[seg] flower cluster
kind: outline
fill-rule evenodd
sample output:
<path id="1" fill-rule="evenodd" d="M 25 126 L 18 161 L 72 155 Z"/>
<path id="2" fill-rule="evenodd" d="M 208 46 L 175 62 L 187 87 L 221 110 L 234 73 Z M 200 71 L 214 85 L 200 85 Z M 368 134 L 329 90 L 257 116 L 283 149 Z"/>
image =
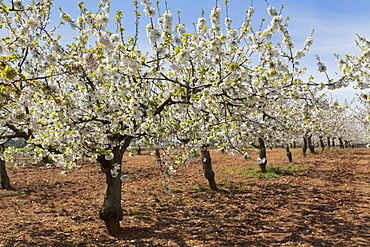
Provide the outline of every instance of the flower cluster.
<path id="1" fill-rule="evenodd" d="M 120 164 L 115 163 L 114 165 L 113 163 L 113 167 L 110 171 L 112 177 L 115 178 L 119 175 L 119 171 L 121 168 L 120 169 Z"/>
<path id="2" fill-rule="evenodd" d="M 266 163 L 266 159 L 265 158 L 261 159 L 262 158 L 257 158 L 257 164 L 260 165 L 261 165 Z"/>
<path id="3" fill-rule="evenodd" d="M 148 23 L 146 27 L 147 37 L 148 37 L 151 44 L 155 44 L 161 37 L 161 33 L 159 29 L 155 27 L 150 23 L 149 24 Z"/>
<path id="4" fill-rule="evenodd" d="M 163 31 L 164 32 L 171 33 L 172 31 L 172 22 L 173 18 L 172 13 L 168 10 L 165 12 L 164 12 L 162 17 L 158 19 L 158 23 Z"/>
<path id="5" fill-rule="evenodd" d="M 145 6 L 144 11 L 145 14 L 151 18 L 154 18 L 156 15 L 156 11 L 153 7 L 149 6 L 151 5 L 151 0 L 145 0 L 141 1 L 141 4 Z"/>
<path id="6" fill-rule="evenodd" d="M 221 17 L 221 9 L 219 5 L 216 6 L 216 7 L 212 9 L 210 17 L 211 21 L 211 33 L 212 33 L 217 36 L 220 35 L 221 31 L 220 19 Z"/>

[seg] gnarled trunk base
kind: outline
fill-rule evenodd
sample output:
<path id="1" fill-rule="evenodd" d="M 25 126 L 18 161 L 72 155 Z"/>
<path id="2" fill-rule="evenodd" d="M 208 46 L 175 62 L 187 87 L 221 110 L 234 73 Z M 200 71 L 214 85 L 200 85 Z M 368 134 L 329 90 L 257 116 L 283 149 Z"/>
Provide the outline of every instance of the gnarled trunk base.
<path id="1" fill-rule="evenodd" d="M 104 197 L 104 202 L 100 211 L 100 218 L 104 221 L 109 235 L 114 236 L 118 235 L 120 232 L 120 222 L 123 218 L 123 211 L 121 205 L 121 192 L 122 182 L 121 178 L 122 172 L 121 166 L 122 162 L 122 158 L 124 153 L 131 141 L 132 137 L 126 136 L 123 140 L 125 141 L 123 145 L 113 148 L 112 153 L 114 154 L 113 159 L 107 160 L 106 156 L 102 155 L 98 155 L 98 159 L 100 166 L 101 170 L 105 173 L 106 183 L 106 189 Z"/>
<path id="2" fill-rule="evenodd" d="M 121 188 L 122 182 L 120 178 L 122 173 L 120 168 L 117 172 L 117 176 L 113 177 L 109 169 L 106 172 L 106 182 L 107 186 L 104 198 L 104 202 L 100 211 L 100 217 L 104 222 L 106 226 L 109 235 L 116 236 L 120 231 L 120 222 L 123 218 L 123 211 L 121 207 Z"/>
<path id="3" fill-rule="evenodd" d="M 109 209 L 104 206 L 103 206 L 100 211 L 100 217 L 104 222 L 109 235 L 114 236 L 115 236 L 119 234 L 121 229 L 120 226 L 120 222 L 123 218 L 123 214 L 122 210 L 121 210 L 117 212 L 113 212 L 112 209 Z"/>

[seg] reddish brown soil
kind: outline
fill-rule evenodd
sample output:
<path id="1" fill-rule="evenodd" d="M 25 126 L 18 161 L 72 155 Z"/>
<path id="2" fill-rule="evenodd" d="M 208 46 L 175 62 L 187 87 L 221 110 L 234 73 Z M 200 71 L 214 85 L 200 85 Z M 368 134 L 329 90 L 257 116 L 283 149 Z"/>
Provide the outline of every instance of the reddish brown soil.
<path id="1" fill-rule="evenodd" d="M 132 174 L 130 180 L 122 186 L 124 219 L 121 223 L 122 233 L 116 238 L 107 235 L 103 222 L 97 216 L 104 194 L 104 177 L 96 164 L 88 164 L 66 176 L 60 176 L 59 168 L 48 168 L 38 165 L 30 166 L 16 169 L 9 167 L 8 171 L 14 190 L 0 190 L 0 246 L 331 246 L 370 246 L 370 149 L 352 149 L 344 150 L 336 149 L 322 154 L 310 155 L 306 158 L 301 157 L 300 150 L 292 150 L 295 158 L 293 165 L 308 168 L 302 172 L 271 179 L 260 179 L 245 175 L 240 175 L 240 171 L 250 170 L 257 166 L 254 161 L 246 162 L 238 156 L 229 156 L 212 151 L 213 164 L 220 191 L 210 191 L 203 176 L 199 161 L 192 163 L 189 167 L 179 169 L 171 178 L 170 186 L 174 189 L 170 194 L 163 193 L 163 188 L 161 173 L 152 156 L 147 154 L 133 157 L 124 156 L 123 168 Z M 269 152 L 269 166 L 280 164 L 288 164 L 283 150 L 275 149 Z"/>

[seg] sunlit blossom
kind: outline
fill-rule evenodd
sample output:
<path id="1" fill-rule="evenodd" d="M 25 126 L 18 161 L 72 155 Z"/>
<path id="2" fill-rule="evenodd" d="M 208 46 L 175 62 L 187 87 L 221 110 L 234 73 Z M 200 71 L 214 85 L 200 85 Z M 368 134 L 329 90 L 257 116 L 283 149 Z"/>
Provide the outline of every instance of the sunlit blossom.
<path id="1" fill-rule="evenodd" d="M 105 27 L 108 25 L 109 20 L 109 16 L 107 15 L 99 15 L 95 17 L 95 21 Z"/>
<path id="2" fill-rule="evenodd" d="M 266 163 L 266 159 L 265 158 L 261 159 L 262 158 L 257 158 L 257 164 L 262 165 L 260 164 L 265 164 Z"/>
<path id="3" fill-rule="evenodd" d="M 144 9 L 145 14 L 150 17 L 153 18 L 156 16 L 156 12 L 155 8 L 148 6 L 147 5 Z"/>
<path id="4" fill-rule="evenodd" d="M 63 11 L 60 15 L 60 17 L 63 21 L 70 22 L 72 19 L 70 15 L 64 12 Z"/>
<path id="5" fill-rule="evenodd" d="M 267 10 L 270 16 L 274 16 L 278 15 L 278 13 L 275 8 L 276 7 L 268 6 Z"/>
<path id="6" fill-rule="evenodd" d="M 112 177 L 115 178 L 119 175 L 120 165 L 121 164 L 113 164 L 113 167 L 110 171 Z"/>
<path id="7" fill-rule="evenodd" d="M 313 38 L 311 37 L 309 37 L 305 40 L 304 45 L 308 46 L 311 46 L 313 43 Z"/>

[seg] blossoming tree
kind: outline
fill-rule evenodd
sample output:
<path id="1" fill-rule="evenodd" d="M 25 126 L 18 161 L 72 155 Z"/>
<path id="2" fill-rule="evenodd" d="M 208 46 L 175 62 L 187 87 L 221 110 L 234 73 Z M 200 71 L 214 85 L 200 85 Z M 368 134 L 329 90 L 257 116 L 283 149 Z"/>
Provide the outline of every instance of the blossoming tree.
<path id="1" fill-rule="evenodd" d="M 275 91 L 292 87 L 297 83 L 295 74 L 300 75 L 303 70 L 293 69 L 293 74 L 283 76 L 287 71 L 286 65 L 276 58 L 277 48 L 272 47 L 270 39 L 278 29 L 282 32 L 286 46 L 292 46 L 289 33 L 283 28 L 281 15 L 272 7 L 267 8 L 272 19 L 265 30 L 253 31 L 252 24 L 253 8 L 248 9 L 246 19 L 239 30 L 231 28 L 231 18 L 226 17 L 226 34 L 221 29 L 221 10 L 218 5 L 213 9 L 210 17 L 211 27 L 207 27 L 205 17 L 199 18 L 196 30 L 192 32 L 186 32 L 184 23 L 179 23 L 174 27 L 172 14 L 168 8 L 158 20 L 158 25 L 154 24 L 156 13 L 149 1 L 142 1 L 146 15 L 151 19 L 146 30 L 153 52 L 146 57 L 138 47 L 138 36 L 125 38 L 121 22 L 122 12 L 118 11 L 115 19 L 117 28 L 113 32 L 107 29 L 110 11 L 110 3 L 104 0 L 100 2 L 98 12 L 89 12 L 83 4 L 79 3 L 81 14 L 75 21 L 68 13 L 61 12 L 62 23 L 69 25 L 76 30 L 77 34 L 73 42 L 66 45 L 61 44 L 59 35 L 51 29 L 43 49 L 45 74 L 57 74 L 61 75 L 40 80 L 32 92 L 32 100 L 35 104 L 31 112 L 37 128 L 33 135 L 32 141 L 44 147 L 52 146 L 64 154 L 57 159 L 57 164 L 67 167 L 74 166 L 76 160 L 87 155 L 97 159 L 106 177 L 107 189 L 100 215 L 107 227 L 109 234 L 116 235 L 119 230 L 119 222 L 122 218 L 121 197 L 121 160 L 123 154 L 133 139 L 145 137 L 148 141 L 166 136 L 165 126 L 172 126 L 171 114 L 175 111 L 192 115 L 202 113 L 203 120 L 196 126 L 193 118 L 187 118 L 194 131 L 198 129 L 203 133 L 217 120 L 231 118 L 227 114 L 229 105 L 240 97 L 249 108 L 253 107 L 253 91 L 263 96 L 269 90 L 272 97 Z M 213 136 L 208 136 L 206 144 L 227 132 L 220 127 L 220 131 L 213 131 Z M 256 52 L 261 54 L 261 64 L 254 66 L 251 58 Z M 296 53 L 297 60 L 304 55 L 307 49 Z M 229 119 L 223 125 L 229 125 L 235 119 Z M 310 37 L 307 42 L 307 47 L 312 43 Z M 137 24 L 140 17 L 137 11 Z"/>
<path id="2" fill-rule="evenodd" d="M 363 120 L 369 124 L 370 118 L 370 110 L 369 106 L 370 98 L 369 94 L 365 92 L 366 89 L 370 89 L 370 81 L 369 83 L 370 73 L 369 69 L 370 67 L 370 42 L 368 39 L 357 34 L 358 38 L 355 43 L 359 48 L 361 53 L 358 55 L 351 55 L 347 54 L 345 58 L 341 58 L 337 55 L 338 66 L 341 72 L 342 72 L 340 81 L 345 81 L 338 86 L 348 86 L 349 82 L 356 82 L 355 88 L 359 89 L 365 91 L 360 94 L 360 102 L 363 103 L 365 116 Z"/>
<path id="3" fill-rule="evenodd" d="M 45 34 L 43 31 L 49 21 L 48 17 L 50 13 L 51 5 L 48 1 L 37 3 L 33 2 L 27 5 L 23 5 L 21 1 L 12 1 L 8 7 L 0 1 L 0 29 L 4 36 L 0 38 L 0 96 L 0 149 L 3 154 L 5 142 L 13 138 L 22 138 L 26 140 L 32 136 L 32 124 L 30 111 L 31 99 L 29 93 L 35 85 L 35 81 L 42 79 L 39 75 L 42 74 L 40 66 L 39 60 L 34 58 L 40 55 L 39 44 L 42 40 Z M 0 154 L 1 188 L 10 188 L 10 181 L 5 168 L 5 156 Z M 42 78 L 46 78 L 53 75 L 49 74 Z"/>

